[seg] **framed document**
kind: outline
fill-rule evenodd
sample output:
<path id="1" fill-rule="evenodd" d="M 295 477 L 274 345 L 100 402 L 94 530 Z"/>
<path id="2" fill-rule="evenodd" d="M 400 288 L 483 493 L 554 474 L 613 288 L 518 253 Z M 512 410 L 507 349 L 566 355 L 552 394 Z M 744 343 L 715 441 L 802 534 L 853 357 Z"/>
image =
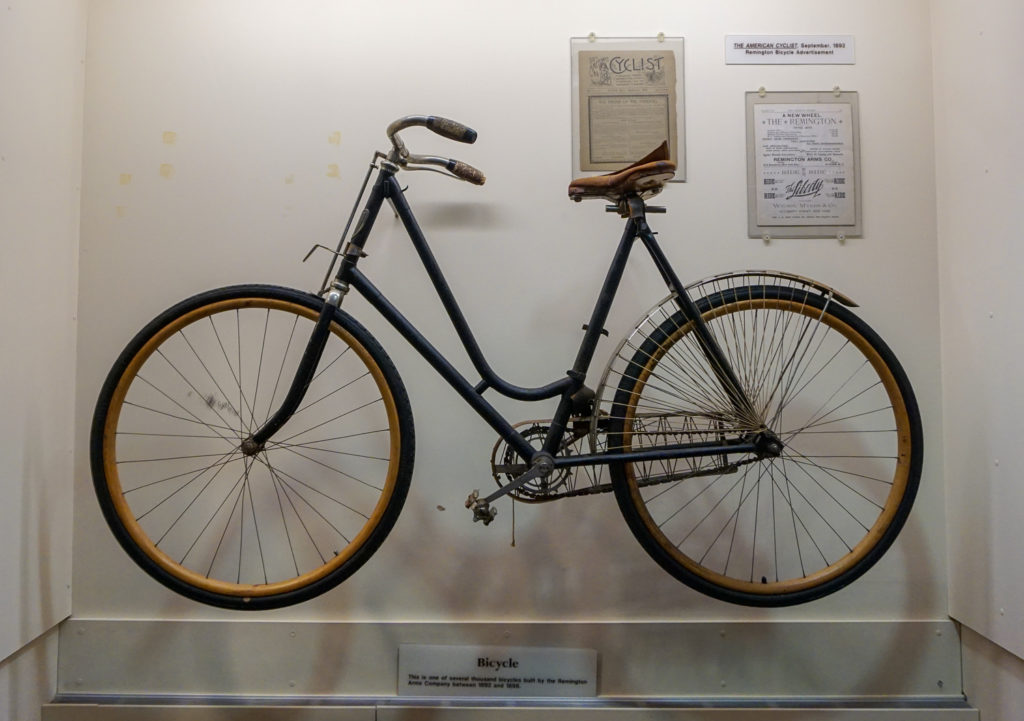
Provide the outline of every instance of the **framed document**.
<path id="1" fill-rule="evenodd" d="M 685 180 L 685 161 L 683 129 L 683 38 L 597 38 L 571 38 L 573 133 L 573 176 L 610 172 L 635 162 L 668 140 L 671 159 L 678 165 L 675 180 Z"/>
<path id="2" fill-rule="evenodd" d="M 857 92 L 750 92 L 746 93 L 748 172 L 748 228 L 750 237 L 834 237 L 842 238 L 861 235 L 861 202 L 859 156 L 859 117 Z"/>

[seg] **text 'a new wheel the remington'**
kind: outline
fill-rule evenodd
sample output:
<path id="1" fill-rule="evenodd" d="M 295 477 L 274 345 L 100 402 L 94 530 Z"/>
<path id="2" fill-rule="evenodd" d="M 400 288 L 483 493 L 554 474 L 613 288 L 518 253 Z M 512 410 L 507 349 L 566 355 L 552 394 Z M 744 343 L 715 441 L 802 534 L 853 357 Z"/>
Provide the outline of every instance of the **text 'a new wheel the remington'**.
<path id="1" fill-rule="evenodd" d="M 612 464 L 611 469 L 617 500 L 630 528 L 649 554 L 674 577 L 715 598 L 746 605 L 779 606 L 805 602 L 839 590 L 866 571 L 894 541 L 910 510 L 920 478 L 922 437 L 918 408 L 907 377 L 888 347 L 868 326 L 834 300 L 808 289 L 767 285 L 734 287 L 714 292 L 696 301 L 697 308 L 753 406 L 738 411 L 709 363 L 693 325 L 669 302 L 621 349 L 625 364 L 611 410 L 609 450 L 639 450 L 662 445 L 706 442 L 720 444 L 751 437 L 768 428 L 781 443 L 781 452 L 733 453 L 701 458 Z"/>
<path id="2" fill-rule="evenodd" d="M 355 571 L 376 549 L 394 524 L 407 492 L 413 457 L 411 412 L 405 390 L 390 360 L 369 333 L 344 313 L 336 310 L 324 352 L 299 409 L 256 453 L 243 444 L 281 405 L 324 303 L 317 297 L 273 286 L 237 286 L 195 296 L 162 313 L 133 339 L 112 369 L 101 393 L 93 423 L 91 449 L 94 483 L 103 513 L 119 542 L 145 571 L 177 592 L 209 604 L 240 609 L 263 609 L 296 603 L 328 590 Z"/>

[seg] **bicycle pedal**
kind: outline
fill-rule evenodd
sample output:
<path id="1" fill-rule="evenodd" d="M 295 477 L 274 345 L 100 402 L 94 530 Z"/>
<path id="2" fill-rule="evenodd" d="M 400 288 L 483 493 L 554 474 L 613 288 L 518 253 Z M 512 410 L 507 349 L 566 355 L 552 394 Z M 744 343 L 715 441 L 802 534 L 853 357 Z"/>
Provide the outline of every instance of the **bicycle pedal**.
<path id="1" fill-rule="evenodd" d="M 497 509 L 488 505 L 482 504 L 473 507 L 473 521 L 475 522 L 480 521 L 485 526 L 489 525 L 495 518 L 497 514 Z"/>
<path id="2" fill-rule="evenodd" d="M 479 499 L 479 490 L 474 490 L 468 497 L 465 503 L 466 508 L 472 509 L 474 522 L 481 521 L 485 526 L 494 520 L 497 514 L 497 509 L 493 507 L 485 500 Z"/>

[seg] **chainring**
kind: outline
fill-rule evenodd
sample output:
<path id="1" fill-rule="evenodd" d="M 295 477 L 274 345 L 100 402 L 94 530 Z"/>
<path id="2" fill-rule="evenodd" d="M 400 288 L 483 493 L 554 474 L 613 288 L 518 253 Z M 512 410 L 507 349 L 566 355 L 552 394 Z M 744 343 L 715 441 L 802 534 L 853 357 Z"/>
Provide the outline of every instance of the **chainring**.
<path id="1" fill-rule="evenodd" d="M 508 494 L 516 500 L 528 503 L 540 503 L 562 497 L 575 478 L 571 468 L 562 468 L 554 471 L 546 477 L 534 479 Z M 492 451 L 491 458 L 492 475 L 498 486 L 503 487 L 527 471 L 530 467 L 504 439 L 499 439 Z M 528 441 L 543 441 L 547 436 L 550 427 L 538 421 L 526 421 L 515 425 L 517 429 L 523 426 L 530 426 L 520 434 Z M 560 455 L 569 455 L 575 438 L 567 433 L 559 450 Z"/>

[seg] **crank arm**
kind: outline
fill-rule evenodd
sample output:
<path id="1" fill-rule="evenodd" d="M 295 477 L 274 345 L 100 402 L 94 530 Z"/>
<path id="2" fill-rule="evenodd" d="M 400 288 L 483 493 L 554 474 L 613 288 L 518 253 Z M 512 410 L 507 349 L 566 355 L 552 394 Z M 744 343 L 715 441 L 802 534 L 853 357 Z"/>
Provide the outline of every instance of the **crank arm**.
<path id="1" fill-rule="evenodd" d="M 488 505 L 499 498 L 519 489 L 532 480 L 548 475 L 553 468 L 553 463 L 550 457 L 545 458 L 541 457 L 532 467 L 508 484 L 500 487 L 486 498 L 477 500 L 477 503 L 481 505 Z"/>
<path id="2" fill-rule="evenodd" d="M 552 458 L 546 454 L 539 454 L 532 467 L 508 484 L 500 487 L 490 495 L 482 499 L 478 496 L 480 491 L 476 490 L 466 499 L 465 505 L 473 511 L 474 521 L 481 520 L 486 525 L 496 517 L 496 509 L 491 508 L 491 503 L 508 494 L 519 489 L 532 480 L 549 475 L 554 467 Z"/>

